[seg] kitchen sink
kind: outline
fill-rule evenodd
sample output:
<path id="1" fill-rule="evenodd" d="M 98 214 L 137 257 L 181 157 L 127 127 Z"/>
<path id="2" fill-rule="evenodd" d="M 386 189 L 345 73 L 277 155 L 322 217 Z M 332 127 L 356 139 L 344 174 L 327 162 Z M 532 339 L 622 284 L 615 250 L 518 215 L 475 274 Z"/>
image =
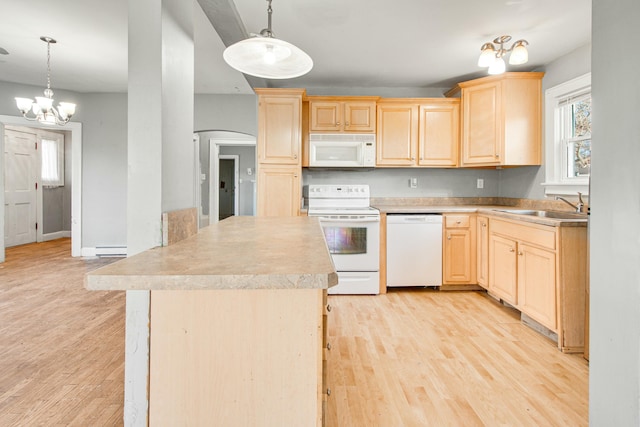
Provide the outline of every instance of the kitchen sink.
<path id="1" fill-rule="evenodd" d="M 497 211 L 508 213 L 520 215 L 534 216 L 555 219 L 587 219 L 587 214 L 585 213 L 558 211 L 533 210 L 519 209 L 500 209 Z"/>

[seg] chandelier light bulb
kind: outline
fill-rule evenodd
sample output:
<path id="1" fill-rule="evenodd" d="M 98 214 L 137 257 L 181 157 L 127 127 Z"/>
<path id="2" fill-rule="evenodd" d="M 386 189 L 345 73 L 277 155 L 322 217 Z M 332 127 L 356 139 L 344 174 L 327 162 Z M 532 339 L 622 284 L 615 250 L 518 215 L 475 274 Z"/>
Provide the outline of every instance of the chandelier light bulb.
<path id="1" fill-rule="evenodd" d="M 514 65 L 519 65 L 528 62 L 528 52 L 526 46 L 528 44 L 525 40 L 520 40 L 515 43 L 509 59 L 509 64 Z"/>
<path id="2" fill-rule="evenodd" d="M 496 60 L 494 46 L 490 43 L 485 43 L 481 49 L 481 54 L 478 60 L 478 66 L 483 67 L 488 67 Z"/>
<path id="3" fill-rule="evenodd" d="M 494 62 L 491 65 L 488 70 L 488 74 L 493 75 L 501 74 L 504 73 L 506 68 L 505 63 L 502 57 L 498 58 L 496 58 Z"/>

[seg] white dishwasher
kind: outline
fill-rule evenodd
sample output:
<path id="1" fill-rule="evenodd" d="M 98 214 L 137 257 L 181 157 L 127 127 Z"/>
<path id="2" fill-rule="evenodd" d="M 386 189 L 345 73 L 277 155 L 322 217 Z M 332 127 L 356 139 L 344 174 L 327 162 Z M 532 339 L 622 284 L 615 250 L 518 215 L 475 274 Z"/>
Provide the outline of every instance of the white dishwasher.
<path id="1" fill-rule="evenodd" d="M 387 287 L 421 286 L 442 286 L 442 214 L 387 214 Z"/>

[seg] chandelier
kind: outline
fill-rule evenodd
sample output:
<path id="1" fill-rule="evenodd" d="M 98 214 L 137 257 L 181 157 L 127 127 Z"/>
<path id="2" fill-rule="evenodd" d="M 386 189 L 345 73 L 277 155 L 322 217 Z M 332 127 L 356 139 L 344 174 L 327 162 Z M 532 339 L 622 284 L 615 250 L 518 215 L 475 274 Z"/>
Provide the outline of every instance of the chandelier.
<path id="1" fill-rule="evenodd" d="M 57 109 L 53 105 L 53 93 L 50 82 L 50 45 L 56 43 L 55 39 L 43 36 L 39 38 L 47 44 L 47 87 L 44 91 L 44 97 L 35 97 L 35 102 L 29 98 L 15 98 L 17 106 L 25 119 L 32 121 L 38 121 L 45 124 L 50 124 L 63 125 L 67 124 L 75 112 L 76 104 L 65 102 L 60 102 Z"/>
<path id="2" fill-rule="evenodd" d="M 284 79 L 298 77 L 309 72 L 313 66 L 313 61 L 306 53 L 297 47 L 283 40 L 277 39 L 271 29 L 272 13 L 271 0 L 267 0 L 268 4 L 268 27 L 257 34 L 251 34 L 252 37 L 238 42 L 226 48 L 223 54 L 224 60 L 233 68 L 246 74 L 267 79 Z"/>
<path id="3" fill-rule="evenodd" d="M 492 43 L 485 43 L 481 48 L 481 54 L 478 60 L 478 66 L 483 67 L 488 67 L 488 74 L 501 74 L 505 72 L 506 65 L 503 58 L 510 52 L 509 64 L 514 65 L 525 64 L 528 60 L 528 52 L 526 47 L 529 43 L 525 39 L 517 40 L 508 50 L 503 45 L 511 40 L 511 36 L 507 35 L 503 35 L 494 39 Z"/>

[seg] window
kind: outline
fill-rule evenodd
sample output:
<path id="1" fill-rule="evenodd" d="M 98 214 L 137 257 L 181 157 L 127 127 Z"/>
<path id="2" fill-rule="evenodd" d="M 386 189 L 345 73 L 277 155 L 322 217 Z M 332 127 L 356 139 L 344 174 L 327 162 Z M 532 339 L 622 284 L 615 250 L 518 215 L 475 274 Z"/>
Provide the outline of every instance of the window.
<path id="1" fill-rule="evenodd" d="M 545 96 L 545 145 L 546 171 L 545 194 L 575 194 L 579 191 L 587 195 L 591 161 L 591 96 L 590 73 L 547 90 Z"/>
<path id="2" fill-rule="evenodd" d="M 40 139 L 41 157 L 41 171 L 42 185 L 45 187 L 57 187 L 64 186 L 64 139 L 62 135 L 42 135 Z"/>

